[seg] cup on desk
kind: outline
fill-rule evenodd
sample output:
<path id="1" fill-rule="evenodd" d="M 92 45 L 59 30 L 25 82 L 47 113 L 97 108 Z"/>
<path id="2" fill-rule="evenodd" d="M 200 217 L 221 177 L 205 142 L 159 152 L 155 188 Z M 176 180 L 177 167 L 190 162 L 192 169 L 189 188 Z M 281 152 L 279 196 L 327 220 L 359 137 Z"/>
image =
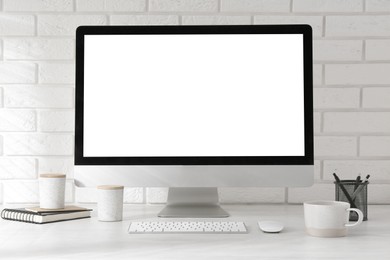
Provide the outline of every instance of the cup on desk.
<path id="1" fill-rule="evenodd" d="M 354 208 L 350 208 L 350 204 L 345 202 L 335 201 L 311 201 L 304 203 L 304 215 L 306 231 L 309 235 L 320 237 L 341 237 L 347 235 L 347 228 L 350 227 L 356 226 L 362 223 L 363 217 L 363 213 L 358 209 Z M 350 211 L 355 211 L 358 216 L 357 222 L 353 223 L 348 223 Z"/>
<path id="2" fill-rule="evenodd" d="M 349 202 L 345 192 L 347 192 L 357 208 L 363 212 L 363 221 L 367 221 L 368 211 L 368 202 L 367 204 L 368 198 L 368 181 L 357 184 L 355 180 L 342 180 L 339 182 L 335 182 L 335 200 L 340 201 Z M 349 218 L 350 221 L 357 221 L 358 217 L 357 213 L 352 211 Z M 344 186 L 344 190 L 340 188 L 342 184 Z"/>
<path id="3" fill-rule="evenodd" d="M 98 221 L 121 221 L 123 213 L 123 195 L 124 187 L 117 185 L 103 185 L 97 187 L 98 191 Z"/>
<path id="4" fill-rule="evenodd" d="M 66 174 L 45 173 L 47 174 L 40 174 L 39 179 L 39 192 L 40 208 L 49 209 L 60 209 L 64 208 L 65 204 L 65 190 Z"/>

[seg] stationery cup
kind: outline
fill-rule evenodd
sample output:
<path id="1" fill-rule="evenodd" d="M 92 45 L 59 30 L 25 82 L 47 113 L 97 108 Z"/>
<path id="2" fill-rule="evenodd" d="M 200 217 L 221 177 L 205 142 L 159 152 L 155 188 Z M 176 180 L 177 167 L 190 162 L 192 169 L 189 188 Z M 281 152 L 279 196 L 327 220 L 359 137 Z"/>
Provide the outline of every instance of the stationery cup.
<path id="1" fill-rule="evenodd" d="M 40 208 L 49 209 L 60 209 L 64 208 L 65 204 L 65 189 L 66 175 L 62 174 L 46 173 L 48 174 L 40 174 L 39 179 L 39 192 Z"/>
<path id="2" fill-rule="evenodd" d="M 355 180 L 342 180 L 339 182 L 335 182 L 335 200 L 338 201 L 350 202 L 344 192 L 345 190 L 348 193 L 350 197 L 355 204 L 357 208 L 363 212 L 363 221 L 366 221 L 368 216 L 368 202 L 367 204 L 368 196 L 368 182 L 362 182 L 357 185 Z M 358 216 L 356 212 L 352 211 L 350 214 L 349 219 L 351 221 L 358 221 Z M 344 191 L 341 187 L 342 184 L 344 187 Z"/>
<path id="3" fill-rule="evenodd" d="M 103 185 L 97 187 L 98 191 L 98 221 L 121 221 L 123 213 L 123 195 L 124 187 L 115 185 Z"/>
<path id="4" fill-rule="evenodd" d="M 306 231 L 309 235 L 319 237 L 341 237 L 347 235 L 347 228 L 350 227 L 356 226 L 362 223 L 363 219 L 363 213 L 358 209 L 354 208 L 350 208 L 350 204 L 346 202 L 334 201 L 311 201 L 304 203 L 304 215 Z M 358 216 L 357 222 L 353 223 L 348 223 L 350 210 L 356 212 Z"/>

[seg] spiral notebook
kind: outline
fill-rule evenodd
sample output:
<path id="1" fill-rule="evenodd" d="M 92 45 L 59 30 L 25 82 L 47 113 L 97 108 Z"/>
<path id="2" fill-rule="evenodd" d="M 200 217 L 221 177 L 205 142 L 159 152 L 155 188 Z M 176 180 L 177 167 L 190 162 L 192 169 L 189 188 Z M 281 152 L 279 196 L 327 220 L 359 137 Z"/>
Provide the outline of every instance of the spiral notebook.
<path id="1" fill-rule="evenodd" d="M 90 217 L 90 210 L 84 211 L 80 211 L 74 212 L 76 211 L 64 212 L 34 212 L 30 210 L 27 210 L 23 208 L 19 208 L 17 209 L 3 209 L 1 212 L 1 218 L 7 220 L 23 222 L 30 223 L 38 224 L 42 224 L 63 221 L 79 219 L 88 218 Z"/>

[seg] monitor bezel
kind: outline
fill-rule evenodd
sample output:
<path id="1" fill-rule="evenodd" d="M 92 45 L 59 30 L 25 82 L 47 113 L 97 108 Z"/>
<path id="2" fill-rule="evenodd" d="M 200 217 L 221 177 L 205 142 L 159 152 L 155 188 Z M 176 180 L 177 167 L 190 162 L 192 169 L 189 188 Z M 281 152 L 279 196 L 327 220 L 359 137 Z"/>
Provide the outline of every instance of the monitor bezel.
<path id="1" fill-rule="evenodd" d="M 76 29 L 76 85 L 75 130 L 75 165 L 314 165 L 313 124 L 313 95 L 312 40 L 312 28 L 308 25 L 228 25 L 224 26 L 81 26 Z M 136 35 L 153 34 L 258 34 L 303 34 L 304 86 L 304 143 L 305 156 L 205 156 L 199 157 L 194 156 L 178 157 L 85 157 L 83 152 L 84 150 L 84 130 L 83 126 L 84 114 L 84 35 L 119 35 L 122 34 L 132 34 Z"/>

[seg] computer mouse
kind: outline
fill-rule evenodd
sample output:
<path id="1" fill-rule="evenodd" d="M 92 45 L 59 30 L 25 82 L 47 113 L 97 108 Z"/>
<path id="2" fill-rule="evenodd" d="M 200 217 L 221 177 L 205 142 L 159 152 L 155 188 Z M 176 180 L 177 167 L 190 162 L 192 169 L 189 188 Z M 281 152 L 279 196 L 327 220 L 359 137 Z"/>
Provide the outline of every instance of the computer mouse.
<path id="1" fill-rule="evenodd" d="M 283 230 L 284 226 L 281 222 L 275 221 L 259 221 L 258 223 L 260 230 L 261 230 L 266 233 L 278 233 Z"/>

